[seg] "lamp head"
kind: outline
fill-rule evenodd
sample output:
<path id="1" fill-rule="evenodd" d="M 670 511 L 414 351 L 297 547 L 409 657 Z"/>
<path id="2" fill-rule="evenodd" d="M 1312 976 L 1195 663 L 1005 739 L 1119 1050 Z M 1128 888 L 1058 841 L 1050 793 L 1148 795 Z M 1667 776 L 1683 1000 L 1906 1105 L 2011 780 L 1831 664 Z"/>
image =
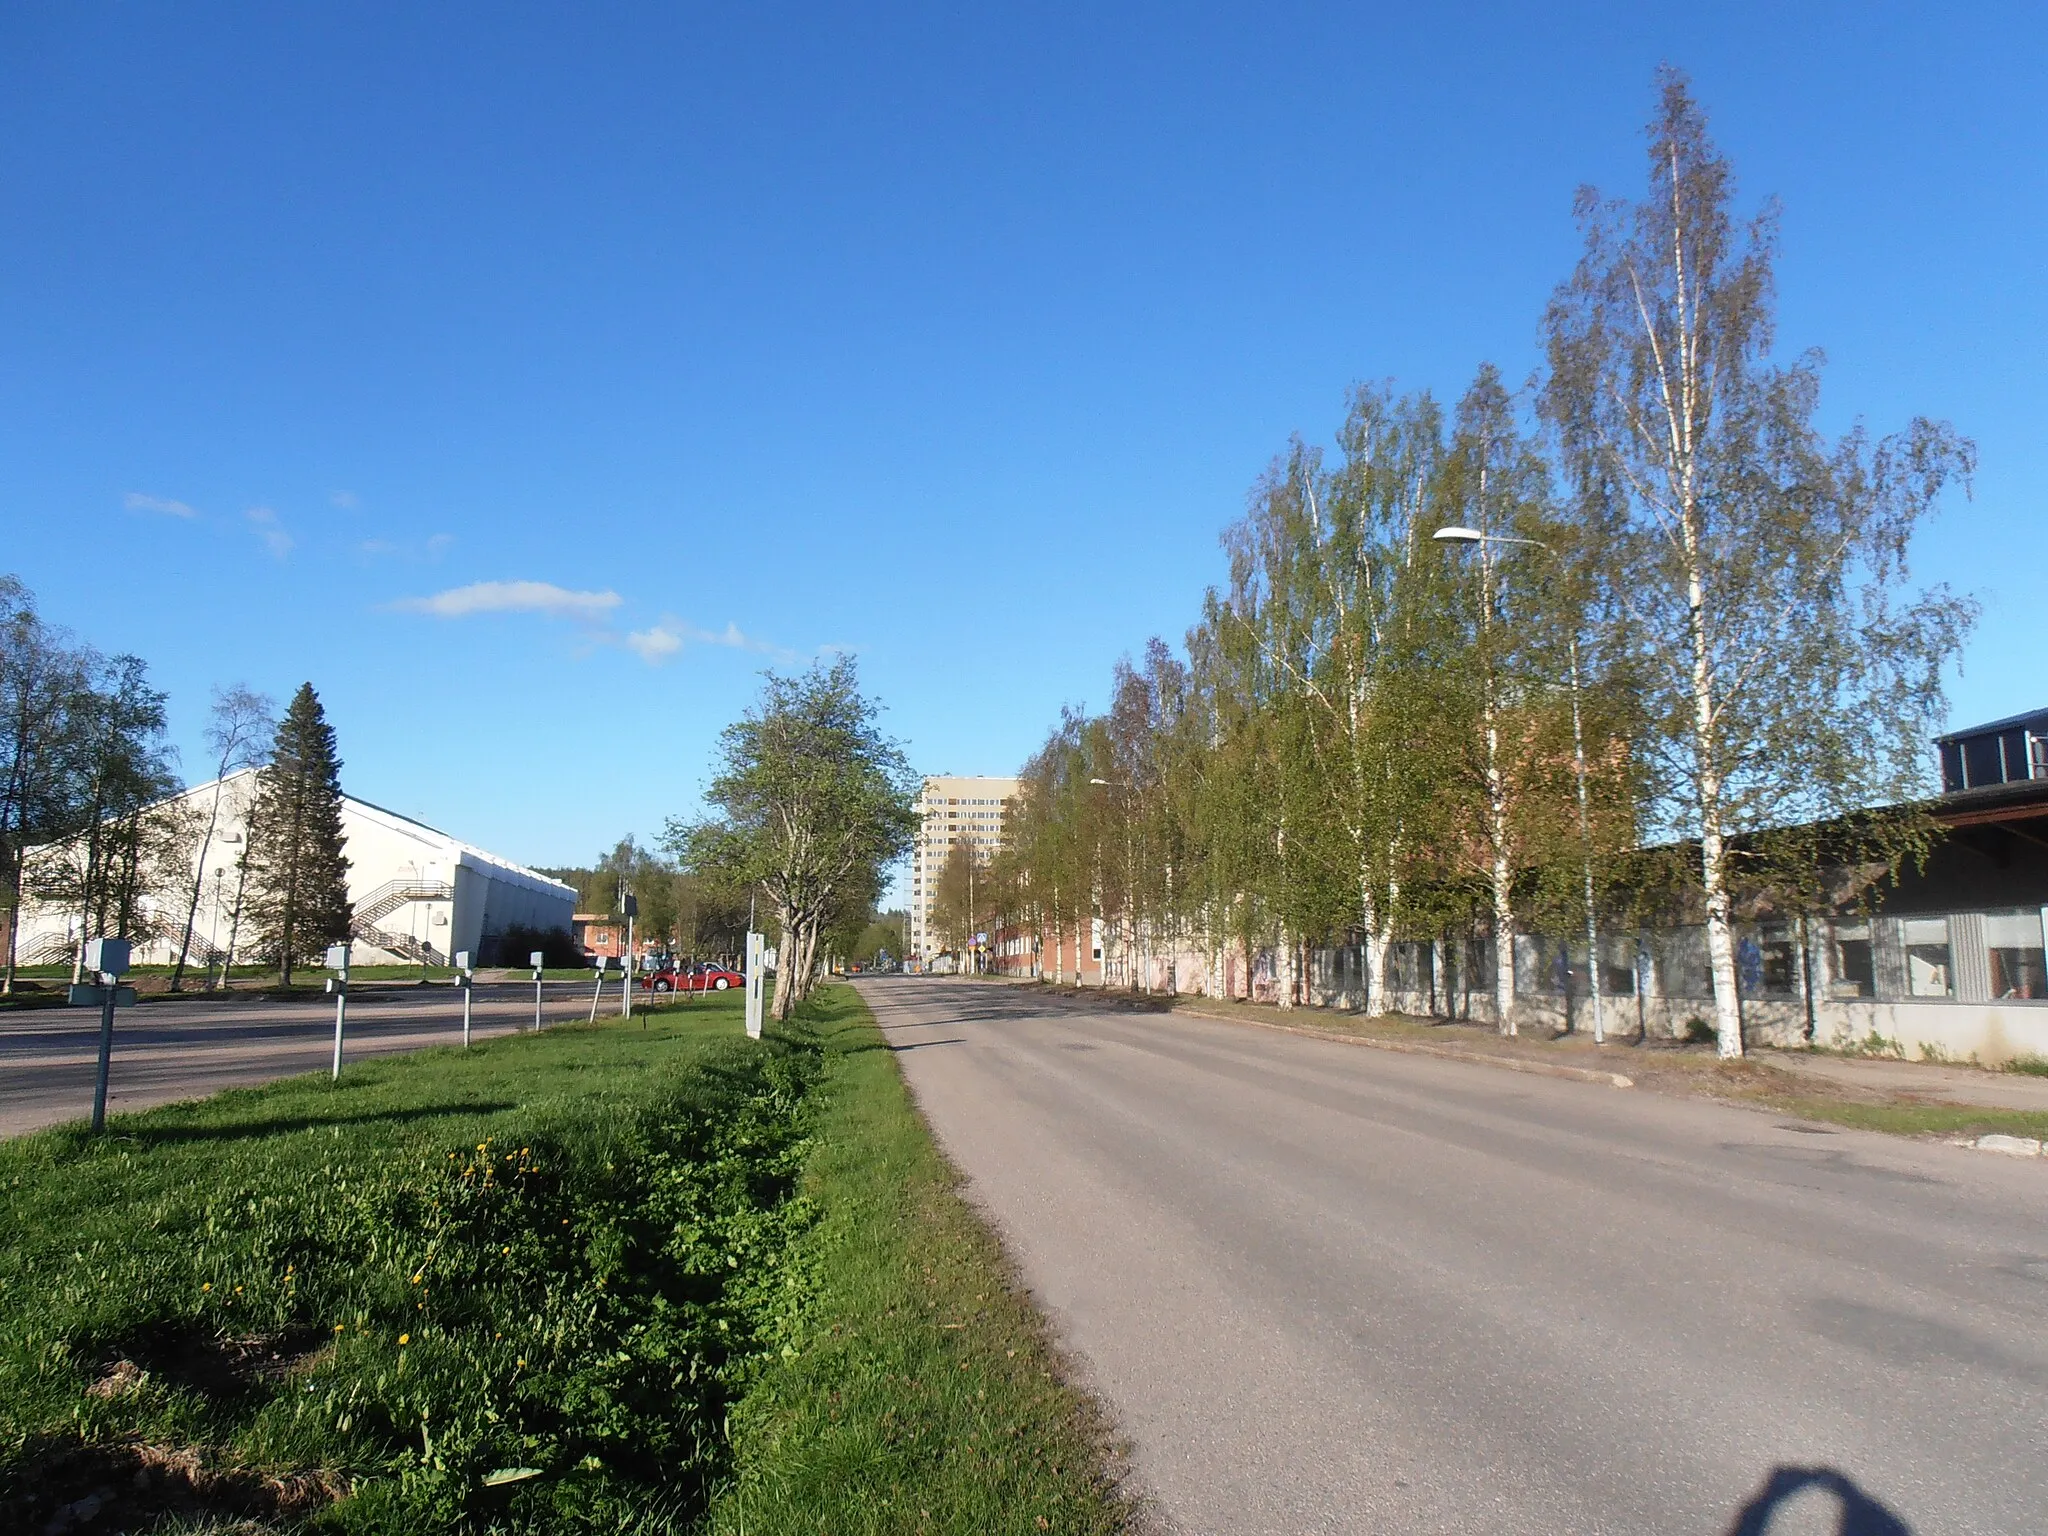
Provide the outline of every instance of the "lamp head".
<path id="1" fill-rule="evenodd" d="M 1464 545 L 1484 543 L 1485 535 L 1478 530 L 1461 526 L 1447 526 L 1438 529 L 1432 535 L 1432 539 L 1436 542 L 1449 545 Z"/>

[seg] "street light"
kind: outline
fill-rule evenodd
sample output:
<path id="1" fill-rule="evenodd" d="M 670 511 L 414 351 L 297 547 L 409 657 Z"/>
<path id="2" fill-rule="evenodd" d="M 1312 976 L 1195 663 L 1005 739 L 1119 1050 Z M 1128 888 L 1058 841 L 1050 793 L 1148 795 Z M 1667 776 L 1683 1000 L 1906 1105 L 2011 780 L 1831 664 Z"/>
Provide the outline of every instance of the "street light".
<path id="1" fill-rule="evenodd" d="M 1601 985 L 1596 902 L 1588 803 L 1587 777 L 1582 728 L 1577 624 L 1568 633 L 1569 692 L 1571 701 L 1577 807 L 1582 846 L 1586 941 L 1588 948 L 1588 978 L 1595 1044 L 1604 1046 L 1604 1005 Z M 1433 541 L 1447 545 L 1465 546 L 1495 543 L 1526 545 L 1538 549 L 1554 561 L 1562 562 L 1554 549 L 1538 540 L 1514 536 L 1492 535 L 1468 527 L 1453 525 L 1437 529 L 1432 535 Z M 1504 940 L 1512 944 L 1512 934 Z"/>

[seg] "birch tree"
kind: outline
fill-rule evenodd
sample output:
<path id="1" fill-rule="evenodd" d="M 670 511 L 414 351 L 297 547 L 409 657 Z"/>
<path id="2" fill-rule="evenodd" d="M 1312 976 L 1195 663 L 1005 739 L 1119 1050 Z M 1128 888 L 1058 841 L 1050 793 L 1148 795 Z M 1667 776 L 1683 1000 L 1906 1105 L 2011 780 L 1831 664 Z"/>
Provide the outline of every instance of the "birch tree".
<path id="1" fill-rule="evenodd" d="M 213 759 L 214 773 L 187 899 L 182 938 L 177 948 L 169 990 L 180 991 L 188 959 L 210 851 L 218 826 L 224 780 L 230 773 L 265 762 L 277 726 L 274 700 L 237 683 L 226 690 L 216 689 L 204 740 Z"/>
<path id="2" fill-rule="evenodd" d="M 1541 400 L 1580 498 L 1579 516 L 1599 529 L 1622 622 L 1615 649 L 1627 652 L 1641 698 L 1659 829 L 1696 841 L 1720 1055 L 1742 1053 L 1731 909 L 1739 871 L 1730 841 L 1758 829 L 1828 817 L 1913 793 L 1927 781 L 1926 740 L 1942 715 L 1941 670 L 1958 649 L 1974 610 L 1944 589 L 1912 590 L 1907 561 L 1912 536 L 1950 483 L 1968 480 L 1975 449 L 1946 424 L 1920 419 L 1876 442 L 1859 426 L 1831 443 L 1815 429 L 1820 357 L 1773 363 L 1775 209 L 1738 223 L 1731 167 L 1715 148 L 1683 75 L 1664 70 L 1648 135 L 1649 187 L 1642 202 L 1607 202 L 1587 188 L 1577 198 L 1585 252 L 1546 314 L 1548 374 Z"/>
<path id="3" fill-rule="evenodd" d="M 719 768 L 706 795 L 717 814 L 697 821 L 670 820 L 664 839 L 695 872 L 730 884 L 761 889 L 775 909 L 779 931 L 775 1016 L 784 1020 L 812 989 L 821 933 L 851 905 L 870 902 L 880 886 L 879 872 L 907 851 L 915 831 L 914 782 L 900 745 L 880 733 L 878 704 L 861 693 L 854 661 L 842 656 L 793 678 L 768 673 L 757 705 L 720 735 Z"/>

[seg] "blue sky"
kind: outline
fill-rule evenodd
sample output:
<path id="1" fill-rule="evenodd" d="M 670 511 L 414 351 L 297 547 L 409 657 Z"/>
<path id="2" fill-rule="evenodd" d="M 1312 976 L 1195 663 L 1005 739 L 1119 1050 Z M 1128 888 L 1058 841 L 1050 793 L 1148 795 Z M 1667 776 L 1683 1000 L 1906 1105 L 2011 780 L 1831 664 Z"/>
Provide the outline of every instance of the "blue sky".
<path id="1" fill-rule="evenodd" d="M 1951 694 L 1957 724 L 2043 704 L 2037 588 L 2047 545 L 2047 13 L 2038 5 L 1416 6 L 211 6 L 15 2 L 0 18 L 0 553 L 57 622 L 151 661 L 195 776 L 208 688 L 241 680 L 282 697 L 311 678 L 337 725 L 351 791 L 533 863 L 576 862 L 695 805 L 718 728 L 747 704 L 761 670 L 848 646 L 924 771 L 1012 771 L 1065 702 L 1101 703 L 1115 657 L 1187 626 L 1250 483 L 1292 432 L 1326 440 L 1352 382 L 1387 378 L 1454 398 L 1483 359 L 1523 378 L 1536 361 L 1540 308 L 1575 256 L 1574 187 L 1635 193 L 1656 64 L 1689 69 L 1749 200 L 1783 199 L 1780 343 L 1827 350 L 1827 424 L 1949 417 L 1980 444 L 1980 479 L 1923 540 L 1916 571 L 1977 593 L 1986 611 Z"/>

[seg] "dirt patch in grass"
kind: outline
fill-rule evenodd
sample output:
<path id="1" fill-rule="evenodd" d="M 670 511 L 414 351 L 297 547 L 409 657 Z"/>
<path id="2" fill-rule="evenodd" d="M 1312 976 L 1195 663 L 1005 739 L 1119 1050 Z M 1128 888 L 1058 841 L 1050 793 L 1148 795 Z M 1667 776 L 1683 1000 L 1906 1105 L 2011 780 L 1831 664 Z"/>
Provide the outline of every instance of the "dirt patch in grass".
<path id="1" fill-rule="evenodd" d="M 0 1528 L 45 1536 L 92 1536 L 97 1533 L 151 1530 L 177 1517 L 269 1529 L 294 1524 L 347 1495 L 349 1486 L 339 1474 L 324 1470 L 274 1475 L 244 1467 L 217 1464 L 216 1453 L 200 1447 L 132 1440 L 110 1443 L 87 1443 L 40 1437 L 26 1449 L 37 1474 L 0 1497 Z"/>

